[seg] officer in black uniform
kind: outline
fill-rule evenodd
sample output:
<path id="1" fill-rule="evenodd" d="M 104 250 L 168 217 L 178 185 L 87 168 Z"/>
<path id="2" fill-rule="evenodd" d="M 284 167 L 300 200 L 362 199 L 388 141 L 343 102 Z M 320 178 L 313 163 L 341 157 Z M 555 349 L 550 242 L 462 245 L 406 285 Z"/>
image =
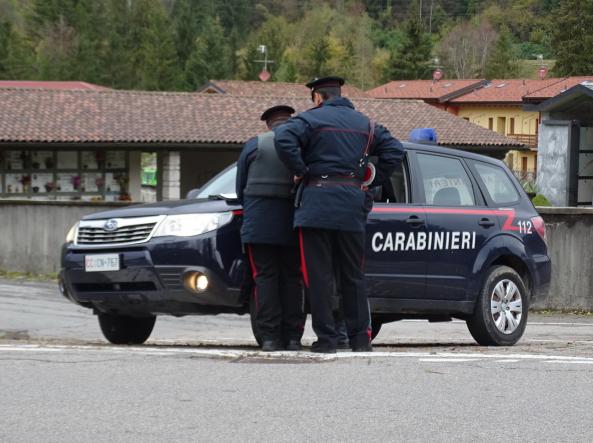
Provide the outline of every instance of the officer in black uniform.
<path id="1" fill-rule="evenodd" d="M 294 207 L 292 190 L 293 186 L 292 174 L 278 158 L 274 145 L 274 129 L 286 121 L 296 111 L 288 106 L 274 106 L 263 113 L 260 119 L 265 121 L 270 131 L 259 135 L 249 140 L 245 145 L 238 161 L 236 185 L 237 196 L 244 209 L 241 237 L 246 249 L 255 283 L 254 300 L 256 307 L 256 316 L 255 321 L 261 338 L 262 350 L 267 351 L 286 350 L 300 350 L 305 318 L 303 307 L 303 291 L 301 280 L 298 243 L 293 226 Z"/>
<path id="2" fill-rule="evenodd" d="M 389 177 L 403 157 L 403 147 L 383 126 L 373 123 L 368 117 L 357 111 L 348 99 L 341 97 L 341 90 L 344 80 L 338 77 L 325 77 L 308 83 L 316 107 L 293 118 L 276 130 L 275 144 L 278 155 L 294 176 L 294 182 L 301 182 L 297 198 L 294 226 L 298 228 L 304 282 L 309 289 L 313 328 L 318 338 L 311 351 L 335 353 L 337 337 L 332 311 L 334 268 L 338 277 L 350 345 L 353 351 L 370 351 L 369 309 L 363 278 L 365 222 L 365 193 L 361 186 L 370 155 L 378 157 L 375 182 L 380 183 Z"/>

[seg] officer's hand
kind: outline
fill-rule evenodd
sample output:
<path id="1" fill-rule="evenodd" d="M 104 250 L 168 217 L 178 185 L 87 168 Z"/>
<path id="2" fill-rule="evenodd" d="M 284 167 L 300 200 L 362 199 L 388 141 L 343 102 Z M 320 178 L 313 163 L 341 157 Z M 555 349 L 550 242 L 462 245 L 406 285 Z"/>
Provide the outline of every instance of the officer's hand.
<path id="1" fill-rule="evenodd" d="M 296 174 L 293 178 L 293 180 L 294 184 L 298 184 L 302 181 L 303 177 L 301 176 L 296 176 Z"/>

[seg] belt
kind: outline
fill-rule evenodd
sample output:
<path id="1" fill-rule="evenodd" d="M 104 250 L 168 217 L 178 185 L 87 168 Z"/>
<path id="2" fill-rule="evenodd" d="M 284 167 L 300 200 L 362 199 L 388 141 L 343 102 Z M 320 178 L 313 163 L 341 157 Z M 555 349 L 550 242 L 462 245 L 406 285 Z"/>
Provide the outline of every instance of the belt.
<path id="1" fill-rule="evenodd" d="M 307 186 L 319 187 L 338 186 L 351 186 L 360 188 L 362 184 L 362 180 L 356 178 L 351 176 L 331 176 L 323 175 L 321 176 L 310 176 L 307 181 Z"/>

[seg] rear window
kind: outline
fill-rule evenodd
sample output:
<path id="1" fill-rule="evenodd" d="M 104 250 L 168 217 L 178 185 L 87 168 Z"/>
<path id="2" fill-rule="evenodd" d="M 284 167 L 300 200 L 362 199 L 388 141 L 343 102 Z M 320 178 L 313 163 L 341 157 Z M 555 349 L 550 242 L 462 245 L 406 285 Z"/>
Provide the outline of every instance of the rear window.
<path id="1" fill-rule="evenodd" d="M 500 167 L 480 162 L 474 162 L 474 166 L 486 188 L 489 195 L 492 201 L 497 204 L 504 204 L 513 203 L 519 200 L 519 195 L 512 182 L 504 170 Z"/>

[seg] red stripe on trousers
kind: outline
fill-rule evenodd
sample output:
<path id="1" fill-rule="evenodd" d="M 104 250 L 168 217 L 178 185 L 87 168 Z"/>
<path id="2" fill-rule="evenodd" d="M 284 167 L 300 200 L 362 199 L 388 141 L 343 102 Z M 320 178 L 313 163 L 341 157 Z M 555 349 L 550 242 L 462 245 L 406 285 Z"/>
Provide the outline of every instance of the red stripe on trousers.
<path id="1" fill-rule="evenodd" d="M 258 305 L 257 286 L 256 282 L 257 272 L 257 268 L 256 268 L 251 245 L 247 245 L 247 250 L 250 263 L 252 272 L 252 277 L 254 281 L 254 290 L 253 295 L 256 306 L 256 310 L 260 309 L 259 308 Z"/>
<path id="2" fill-rule="evenodd" d="M 299 241 L 301 260 L 301 270 L 303 278 L 304 283 L 307 288 L 309 288 L 309 281 L 306 263 L 305 258 L 304 248 L 304 244 L 302 232 L 302 228 L 299 228 Z"/>

